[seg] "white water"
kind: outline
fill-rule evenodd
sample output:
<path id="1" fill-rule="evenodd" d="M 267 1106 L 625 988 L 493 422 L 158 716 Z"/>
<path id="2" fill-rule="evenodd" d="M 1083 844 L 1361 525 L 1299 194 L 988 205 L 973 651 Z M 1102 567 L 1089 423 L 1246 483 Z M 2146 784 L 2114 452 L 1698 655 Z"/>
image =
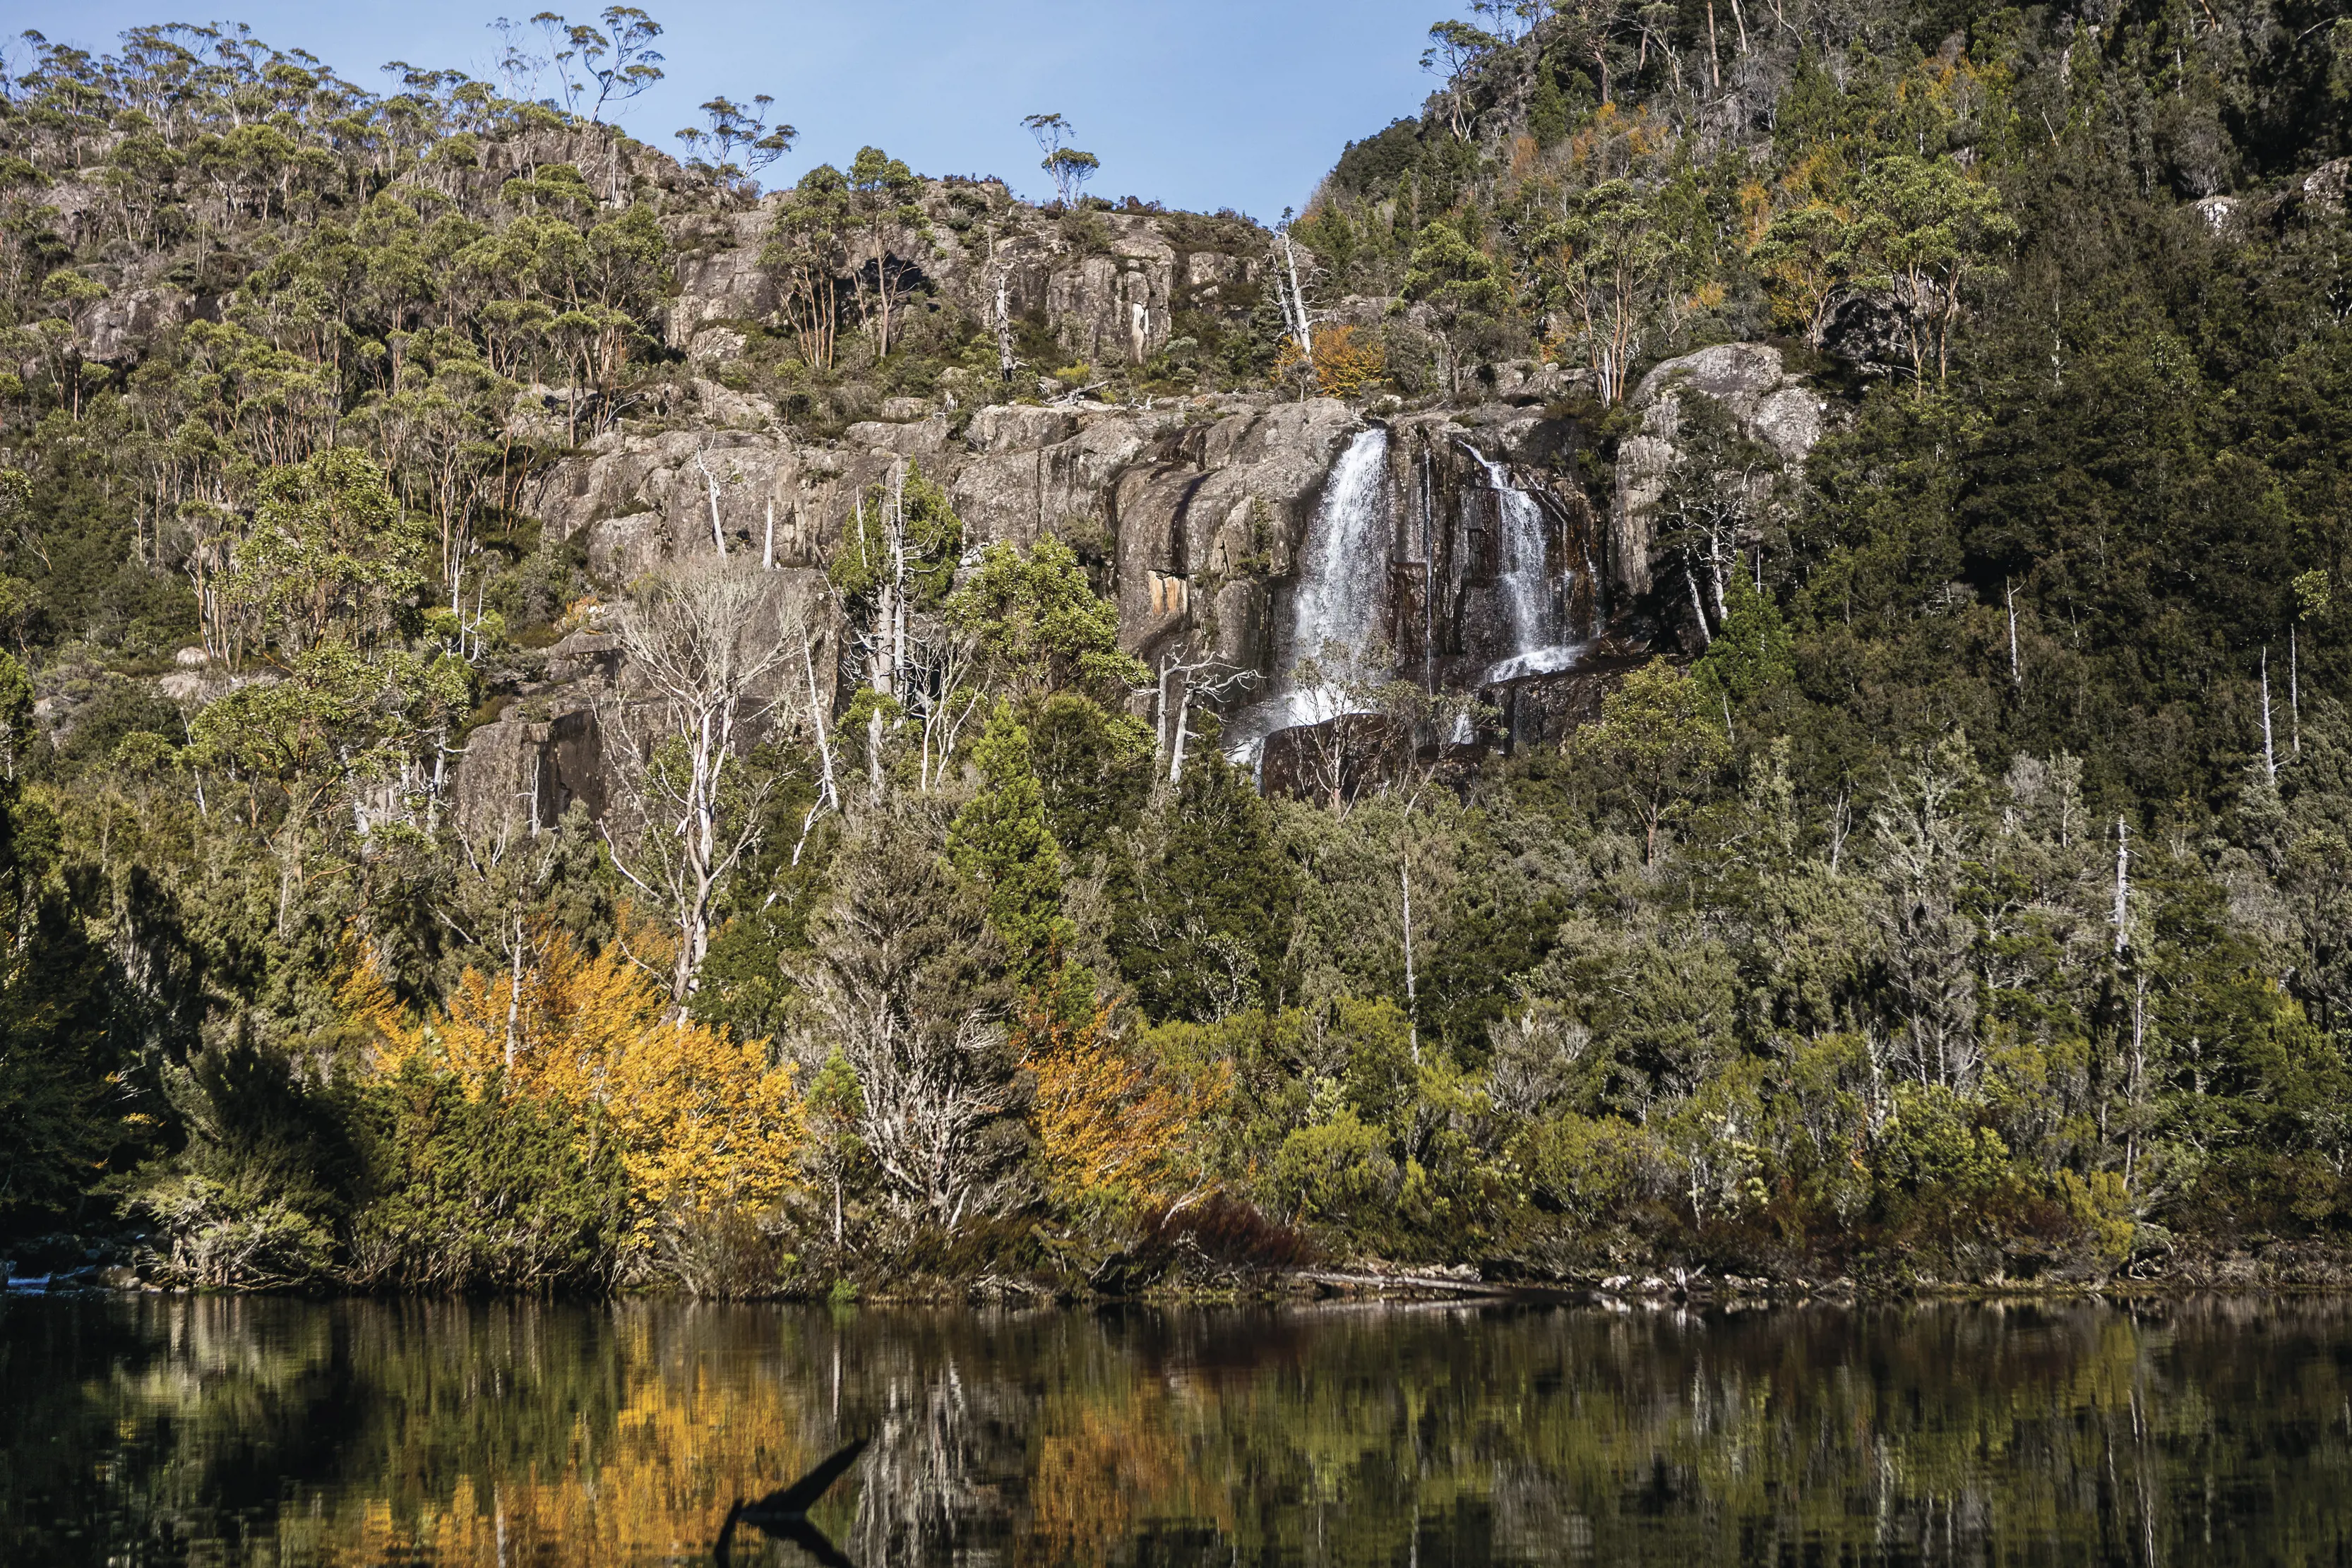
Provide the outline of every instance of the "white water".
<path id="1" fill-rule="evenodd" d="M 1481 684 L 1492 684 L 1522 676 L 1554 673 L 1572 666 L 1583 650 L 1581 643 L 1561 640 L 1559 610 L 1573 574 L 1564 572 L 1556 582 L 1549 571 L 1548 525 L 1541 505 L 1528 493 L 1513 486 L 1505 465 L 1465 444 L 1464 447 L 1482 466 L 1496 497 L 1501 528 L 1501 549 L 1497 582 L 1512 632 L 1512 653 L 1486 672 Z"/>
<path id="2" fill-rule="evenodd" d="M 1322 659 L 1327 644 L 1337 644 L 1358 655 L 1372 645 L 1380 625 L 1390 567 L 1387 476 L 1388 431 L 1375 424 L 1355 437 L 1335 465 L 1304 540 L 1286 622 L 1277 637 L 1274 679 L 1269 695 L 1236 715 L 1224 734 L 1229 751 L 1237 761 L 1254 758 L 1265 737 L 1279 729 L 1326 721 L 1341 712 L 1341 698 L 1327 685 L 1301 689 L 1293 677 L 1302 659 Z"/>

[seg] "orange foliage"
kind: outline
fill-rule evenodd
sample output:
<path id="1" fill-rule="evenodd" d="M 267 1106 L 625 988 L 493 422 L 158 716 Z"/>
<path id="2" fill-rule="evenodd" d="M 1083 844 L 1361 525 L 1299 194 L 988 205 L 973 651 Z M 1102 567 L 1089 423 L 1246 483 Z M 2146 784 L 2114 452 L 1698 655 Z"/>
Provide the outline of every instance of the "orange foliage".
<path id="1" fill-rule="evenodd" d="M 1327 396 L 1345 397 L 1373 388 L 1386 373 L 1384 350 L 1377 338 L 1349 324 L 1326 328 L 1316 339 L 1313 350 L 1313 371 L 1318 391 Z M 1286 337 L 1276 354 L 1276 373 L 1279 379 L 1299 367 L 1305 358 L 1294 339 Z"/>
<path id="2" fill-rule="evenodd" d="M 1514 138 L 1510 149 L 1509 179 L 1514 185 L 1525 183 L 1534 173 L 1538 154 L 1538 146 L 1534 137 L 1524 133 Z"/>
<path id="3" fill-rule="evenodd" d="M 771 1065 L 768 1041 L 736 1041 L 727 1030 L 670 1017 L 664 988 L 615 944 L 591 955 L 562 933 L 541 933 L 518 972 L 464 971 L 442 1017 L 414 1024 L 402 1012 L 372 958 L 359 965 L 338 995 L 344 1015 L 372 1033 L 371 1066 L 389 1076 L 415 1056 L 457 1076 L 476 1093 L 495 1081 L 504 1092 L 603 1110 L 604 1135 L 618 1137 L 625 1169 L 646 1210 L 641 1234 L 663 1209 L 772 1206 L 791 1189 L 802 1128 L 801 1100 L 786 1070 Z"/>
<path id="4" fill-rule="evenodd" d="M 1037 1166 L 1056 1197 L 1066 1202 L 1089 1193 L 1138 1203 L 1177 1197 L 1181 1187 L 1180 1157 L 1185 1135 L 1222 1096 L 1222 1082 L 1181 1085 L 1164 1082 L 1128 1054 L 1109 1030 L 1106 1005 L 1084 1022 L 1073 1026 L 1042 1010 L 1024 1020 L 1017 1040 L 1035 1084 L 1030 1113 Z"/>

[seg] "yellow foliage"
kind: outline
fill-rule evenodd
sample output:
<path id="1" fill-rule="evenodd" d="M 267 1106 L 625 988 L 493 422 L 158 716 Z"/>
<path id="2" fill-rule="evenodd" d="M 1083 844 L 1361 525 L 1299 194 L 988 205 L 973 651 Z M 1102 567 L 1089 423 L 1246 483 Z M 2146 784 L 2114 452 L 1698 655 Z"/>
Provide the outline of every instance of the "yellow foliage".
<path id="1" fill-rule="evenodd" d="M 1090 1193 L 1138 1203 L 1176 1197 L 1182 1185 L 1178 1166 L 1185 1135 L 1222 1096 L 1222 1081 L 1182 1085 L 1165 1082 L 1129 1055 L 1110 1032 L 1107 1007 L 1082 1024 L 1071 1027 L 1042 1012 L 1025 1020 L 1018 1039 L 1035 1085 L 1030 1113 L 1037 1166 L 1056 1197 L 1067 1201 Z"/>
<path id="2" fill-rule="evenodd" d="M 459 1078 L 476 1093 L 496 1081 L 506 1092 L 603 1111 L 601 1135 L 618 1138 L 623 1165 L 646 1211 L 641 1231 L 665 1209 L 772 1206 L 790 1190 L 803 1128 L 800 1098 L 787 1071 L 771 1065 L 767 1040 L 739 1041 L 726 1030 L 670 1017 L 665 989 L 615 943 L 592 955 L 561 933 L 545 933 L 530 942 L 521 967 L 493 974 L 469 968 L 460 977 L 444 1016 L 417 1025 L 406 1020 L 372 958 L 357 967 L 338 995 L 345 1016 L 374 1035 L 368 1059 L 376 1071 L 391 1075 L 415 1055 Z"/>
<path id="3" fill-rule="evenodd" d="M 1385 375 L 1384 350 L 1376 337 L 1349 324 L 1327 328 L 1316 340 L 1313 350 L 1313 371 L 1318 391 L 1327 396 L 1342 397 L 1353 395 L 1375 386 Z M 1279 379 L 1298 367 L 1306 358 L 1293 338 L 1285 338 L 1276 354 L 1276 373 Z"/>

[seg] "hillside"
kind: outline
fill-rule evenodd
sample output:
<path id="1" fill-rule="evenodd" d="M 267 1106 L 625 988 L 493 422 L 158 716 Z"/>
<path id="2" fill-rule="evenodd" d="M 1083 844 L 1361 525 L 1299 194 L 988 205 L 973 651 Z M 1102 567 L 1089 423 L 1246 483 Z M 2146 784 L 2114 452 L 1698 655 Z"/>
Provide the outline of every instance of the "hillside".
<path id="1" fill-rule="evenodd" d="M 104 58 L 44 46 L 0 91 L 0 605 L 7 970 L 0 976 L 0 1225 L 26 1271 L 90 1254 L 167 1283 L 451 1287 L 1119 1291 L 1225 1280 L 1320 1254 L 1580 1281 L 1664 1268 L 1883 1283 L 2326 1277 L 2343 1239 L 2351 1012 L 2344 462 L 2350 26 L 2292 5 L 2250 13 L 1561 1 L 1438 24 L 1425 110 L 1348 147 L 1295 223 L 1011 197 L 999 181 L 928 178 L 871 147 L 770 193 L 733 105 L 684 164 L 579 111 L 425 69 L 382 97 L 234 30 L 142 28 Z"/>

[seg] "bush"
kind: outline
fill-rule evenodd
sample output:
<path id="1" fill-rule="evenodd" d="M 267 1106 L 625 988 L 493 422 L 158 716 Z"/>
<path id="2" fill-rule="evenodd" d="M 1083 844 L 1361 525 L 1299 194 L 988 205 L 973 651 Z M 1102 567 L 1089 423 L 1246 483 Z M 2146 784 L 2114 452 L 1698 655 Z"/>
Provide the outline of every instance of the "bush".
<path id="1" fill-rule="evenodd" d="M 151 1260 L 150 1271 L 160 1282 L 183 1286 L 251 1289 L 302 1285 L 325 1276 L 331 1263 L 332 1238 L 325 1226 L 281 1197 L 242 1184 L 227 1184 L 202 1176 L 173 1176 L 146 1188 L 132 1200 L 131 1212 L 152 1222 L 163 1245 Z"/>
<path id="2" fill-rule="evenodd" d="M 1290 1133 L 1275 1158 L 1273 1182 L 1276 1199 L 1297 1218 L 1354 1228 L 1376 1225 L 1395 1188 L 1397 1169 L 1388 1152 L 1386 1135 L 1363 1123 L 1351 1106 L 1341 1106 L 1325 1119 Z"/>
<path id="3" fill-rule="evenodd" d="M 354 1222 L 349 1271 L 351 1282 L 366 1287 L 445 1290 L 596 1288 L 611 1283 L 619 1265 L 629 1196 L 615 1139 L 559 1103 L 509 1096 L 496 1077 L 470 1094 L 457 1077 L 413 1061 L 370 1092 L 378 1124 L 372 1197 Z"/>

